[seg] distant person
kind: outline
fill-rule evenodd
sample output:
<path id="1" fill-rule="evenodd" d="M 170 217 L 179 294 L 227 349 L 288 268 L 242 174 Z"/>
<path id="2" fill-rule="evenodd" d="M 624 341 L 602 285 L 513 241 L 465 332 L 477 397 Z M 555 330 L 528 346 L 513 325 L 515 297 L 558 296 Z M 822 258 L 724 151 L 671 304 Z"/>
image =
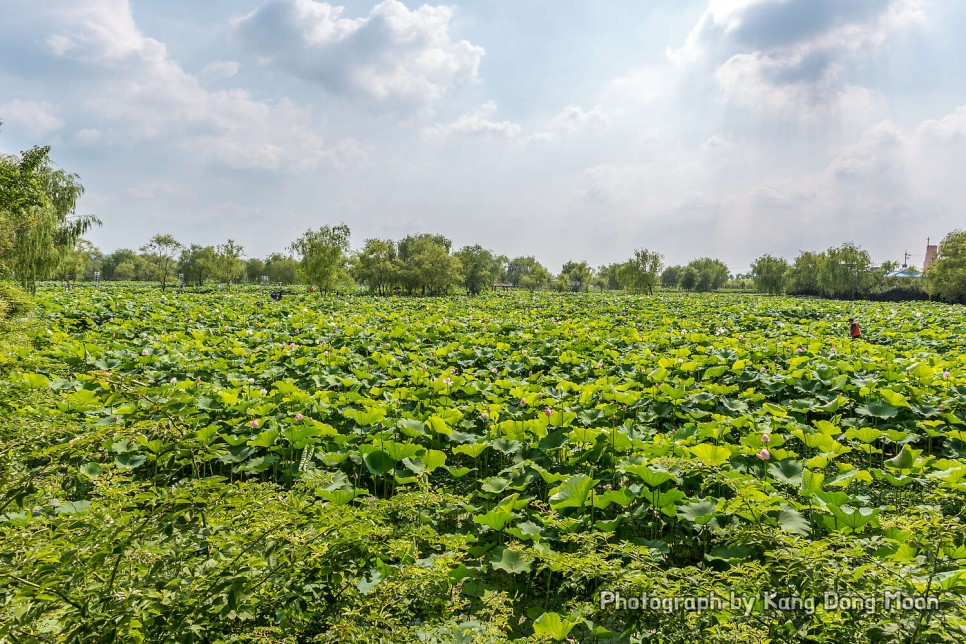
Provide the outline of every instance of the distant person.
<path id="1" fill-rule="evenodd" d="M 850 325 L 849 330 L 849 337 L 853 340 L 859 339 L 861 335 L 861 330 L 859 325 L 853 317 L 848 319 Z"/>

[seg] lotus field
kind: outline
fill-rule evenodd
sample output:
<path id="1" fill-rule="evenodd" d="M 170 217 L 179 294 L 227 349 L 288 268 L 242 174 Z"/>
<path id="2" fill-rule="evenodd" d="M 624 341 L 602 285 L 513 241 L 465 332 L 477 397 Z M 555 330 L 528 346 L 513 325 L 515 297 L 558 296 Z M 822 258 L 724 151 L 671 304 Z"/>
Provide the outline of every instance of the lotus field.
<path id="1" fill-rule="evenodd" d="M 906 642 L 962 641 L 966 636 L 964 503 L 966 499 L 966 311 L 936 304 L 853 303 L 730 294 L 582 295 L 509 293 L 478 298 L 339 298 L 302 294 L 274 302 L 263 292 L 184 294 L 117 288 L 41 291 L 37 316 L 0 347 L 0 641 L 445 642 L 557 641 Z M 849 316 L 863 324 L 863 340 L 847 338 Z"/>

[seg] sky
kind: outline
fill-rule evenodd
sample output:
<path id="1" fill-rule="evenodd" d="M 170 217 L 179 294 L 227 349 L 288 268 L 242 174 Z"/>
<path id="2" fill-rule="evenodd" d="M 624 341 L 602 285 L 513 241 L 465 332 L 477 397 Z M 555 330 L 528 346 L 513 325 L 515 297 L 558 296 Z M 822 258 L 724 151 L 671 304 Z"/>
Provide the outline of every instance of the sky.
<path id="1" fill-rule="evenodd" d="M 0 152 L 13 154 L 37 144 L 50 145 L 57 166 L 78 174 L 86 190 L 77 210 L 97 215 L 104 224 L 87 236 L 104 251 L 140 247 L 155 233 L 170 233 L 183 243 L 217 244 L 234 238 L 251 258 L 283 250 L 308 228 L 348 223 L 354 249 L 372 237 L 397 239 L 416 232 L 444 233 L 458 247 L 475 243 L 509 256 L 533 255 L 554 272 L 569 259 L 596 265 L 625 260 L 639 247 L 659 251 L 668 266 L 703 256 L 720 258 L 739 274 L 764 253 L 790 258 L 852 241 L 870 252 L 874 262 L 895 261 L 921 265 L 926 243 L 964 226 L 966 148 L 965 3 L 960 0 L 469 0 L 456 4 L 347 0 L 340 4 L 308 0 L 0 0 Z"/>

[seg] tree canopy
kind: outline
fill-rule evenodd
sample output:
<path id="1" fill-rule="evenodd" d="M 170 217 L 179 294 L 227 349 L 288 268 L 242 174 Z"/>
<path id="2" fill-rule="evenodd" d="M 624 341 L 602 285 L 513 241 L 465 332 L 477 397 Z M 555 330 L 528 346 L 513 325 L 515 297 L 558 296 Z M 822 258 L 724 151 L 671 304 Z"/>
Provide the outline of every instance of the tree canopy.
<path id="1" fill-rule="evenodd" d="M 729 277 L 729 269 L 721 260 L 705 257 L 692 260 L 684 269 L 681 275 L 680 284 L 684 289 L 702 292 L 714 291 L 724 286 Z"/>
<path id="2" fill-rule="evenodd" d="M 174 259 L 184 246 L 169 234 L 157 234 L 151 238 L 140 250 L 150 256 L 153 260 L 155 271 L 155 279 L 161 282 L 162 291 L 165 290 L 167 282 L 176 263 Z"/>
<path id="3" fill-rule="evenodd" d="M 935 261 L 926 273 L 930 290 L 950 301 L 966 303 L 966 231 L 957 230 L 948 234 L 940 243 Z"/>
<path id="4" fill-rule="evenodd" d="M 760 292 L 775 295 L 779 295 L 784 291 L 787 274 L 790 267 L 788 261 L 783 258 L 774 257 L 768 253 L 756 259 L 752 266 L 752 276 L 756 289 Z"/>
<path id="5" fill-rule="evenodd" d="M 455 254 L 461 264 L 464 285 L 469 293 L 478 294 L 485 289 L 490 287 L 500 274 L 500 266 L 492 252 L 479 245 L 465 246 Z"/>
<path id="6" fill-rule="evenodd" d="M 300 260 L 302 272 L 310 282 L 319 288 L 322 292 L 330 290 L 334 287 L 341 273 L 345 270 L 349 248 L 350 229 L 347 225 L 342 224 L 335 226 L 323 226 L 316 230 L 308 230 L 289 246 Z"/>
<path id="7" fill-rule="evenodd" d="M 65 255 L 74 249 L 78 239 L 91 228 L 102 223 L 92 215 L 76 215 L 77 201 L 84 191 L 78 176 L 55 168 L 50 158 L 50 148 L 37 146 L 16 156 L 0 155 L 0 254 L 0 272 L 14 278 L 31 291 L 35 290 L 37 281 L 50 277 L 62 262 Z"/>
<path id="8" fill-rule="evenodd" d="M 634 292 L 646 292 L 651 293 L 658 285 L 664 257 L 659 253 L 645 249 L 634 250 L 634 256 L 622 265 L 620 271 L 621 283 Z"/>

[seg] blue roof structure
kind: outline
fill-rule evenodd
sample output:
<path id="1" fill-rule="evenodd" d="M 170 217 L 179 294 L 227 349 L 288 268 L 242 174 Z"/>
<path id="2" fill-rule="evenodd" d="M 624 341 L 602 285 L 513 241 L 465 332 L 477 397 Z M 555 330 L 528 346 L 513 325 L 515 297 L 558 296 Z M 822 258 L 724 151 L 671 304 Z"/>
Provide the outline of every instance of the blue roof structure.
<path id="1" fill-rule="evenodd" d="M 921 278 L 923 275 L 912 268 L 905 268 L 903 269 L 894 271 L 887 274 L 886 273 L 886 277 L 914 278 Z"/>

